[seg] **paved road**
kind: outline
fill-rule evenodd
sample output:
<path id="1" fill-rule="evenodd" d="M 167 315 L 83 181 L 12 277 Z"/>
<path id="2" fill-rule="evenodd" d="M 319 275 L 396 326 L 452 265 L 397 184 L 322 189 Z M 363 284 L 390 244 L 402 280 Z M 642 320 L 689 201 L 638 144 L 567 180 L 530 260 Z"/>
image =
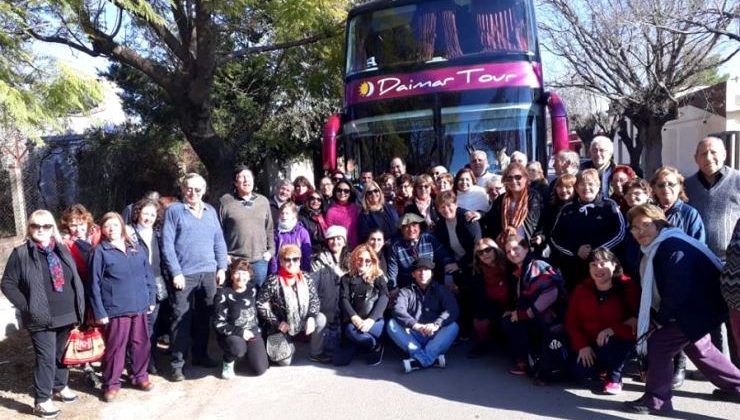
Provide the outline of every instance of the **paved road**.
<path id="1" fill-rule="evenodd" d="M 306 359 L 305 348 L 300 349 L 297 364 L 286 368 L 271 368 L 264 376 L 256 378 L 241 376 L 227 382 L 204 370 L 197 371 L 202 379 L 178 384 L 162 383 L 158 392 L 147 394 L 131 390 L 124 392 L 120 401 L 110 404 L 102 404 L 101 417 L 107 419 L 157 418 L 164 419 L 222 419 L 241 418 L 323 420 L 328 419 L 356 420 L 375 419 L 518 419 L 541 418 L 583 419 L 604 418 L 646 418 L 638 415 L 630 416 L 620 411 L 621 402 L 640 397 L 643 384 L 626 379 L 624 393 L 619 396 L 598 395 L 590 391 L 562 385 L 538 387 L 525 377 L 514 377 L 506 372 L 507 364 L 503 358 L 494 356 L 485 359 L 469 360 L 464 356 L 469 344 L 459 344 L 449 353 L 447 369 L 434 368 L 407 374 L 401 373 L 400 354 L 391 350 L 380 367 L 367 367 L 361 359 L 346 367 L 337 368 L 314 364 Z M 707 382 L 687 381 L 674 402 L 677 417 L 696 419 L 740 419 L 740 405 L 714 401 L 710 395 L 713 386 Z"/>

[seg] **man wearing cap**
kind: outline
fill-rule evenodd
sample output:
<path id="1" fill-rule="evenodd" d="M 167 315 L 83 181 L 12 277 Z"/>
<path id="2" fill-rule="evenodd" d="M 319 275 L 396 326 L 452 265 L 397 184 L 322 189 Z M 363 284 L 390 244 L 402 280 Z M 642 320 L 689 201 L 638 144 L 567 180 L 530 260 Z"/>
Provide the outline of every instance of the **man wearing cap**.
<path id="1" fill-rule="evenodd" d="M 412 284 L 411 268 L 414 261 L 419 258 L 429 259 L 444 267 L 444 273 L 454 273 L 459 271 L 459 267 L 446 249 L 433 235 L 427 232 L 422 232 L 421 225 L 425 221 L 422 217 L 413 213 L 407 213 L 399 221 L 401 236 L 392 241 L 389 249 L 387 274 L 389 286 L 389 290 L 406 287 Z"/>
<path id="2" fill-rule="evenodd" d="M 343 226 L 331 225 L 325 232 L 325 250 L 314 256 L 311 266 L 313 279 L 320 302 L 320 312 L 326 316 L 326 326 L 337 326 L 334 330 L 339 331 L 339 302 L 341 278 L 348 270 L 349 253 L 346 248 L 347 231 Z M 331 361 L 331 356 L 322 350 L 323 352 L 309 356 L 311 360 L 322 363 Z M 312 338 L 312 347 L 316 349 L 323 348 L 323 342 L 324 334 L 314 334 Z"/>
<path id="3" fill-rule="evenodd" d="M 456 322 L 459 312 L 457 302 L 449 290 L 437 282 L 433 281 L 434 262 L 427 258 L 417 258 L 411 268 L 414 283 L 401 289 L 393 308 L 393 317 L 388 323 L 387 330 L 389 337 L 411 357 L 403 360 L 403 368 L 406 373 L 431 366 L 446 367 L 446 360 L 444 354 L 450 347 L 457 336 L 459 328 Z"/>
<path id="4" fill-rule="evenodd" d="M 246 166 L 240 165 L 233 170 L 234 192 L 225 194 L 220 198 L 219 217 L 227 246 L 229 262 L 233 258 L 243 258 L 248 260 L 253 271 L 254 285 L 259 288 L 266 280 L 269 260 L 276 254 L 275 247 L 273 221 L 270 209 L 270 204 L 267 198 L 254 192 L 254 175 Z"/>

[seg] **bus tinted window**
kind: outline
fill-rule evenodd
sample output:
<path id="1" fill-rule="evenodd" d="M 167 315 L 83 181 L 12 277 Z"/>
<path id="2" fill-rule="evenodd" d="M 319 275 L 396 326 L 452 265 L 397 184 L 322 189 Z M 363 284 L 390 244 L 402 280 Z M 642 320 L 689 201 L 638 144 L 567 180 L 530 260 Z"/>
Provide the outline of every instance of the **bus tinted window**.
<path id="1" fill-rule="evenodd" d="M 504 55 L 512 53 L 534 55 L 536 51 L 532 21 L 529 15 L 531 2 L 524 0 L 436 0 L 372 11 L 355 16 L 349 23 L 347 58 L 347 75 L 363 71 L 389 69 L 427 62 L 445 61 L 474 56 Z"/>

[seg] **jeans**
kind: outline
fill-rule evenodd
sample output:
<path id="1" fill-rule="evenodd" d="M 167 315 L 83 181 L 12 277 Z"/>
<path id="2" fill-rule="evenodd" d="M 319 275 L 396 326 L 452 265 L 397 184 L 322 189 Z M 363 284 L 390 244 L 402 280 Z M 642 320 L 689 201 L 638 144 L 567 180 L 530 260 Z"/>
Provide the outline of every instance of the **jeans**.
<path id="1" fill-rule="evenodd" d="M 444 354 L 450 347 L 456 338 L 459 330 L 457 323 L 452 323 L 439 329 L 433 336 L 429 337 L 422 334 L 409 328 L 405 328 L 394 319 L 388 320 L 387 332 L 390 338 L 403 350 L 416 360 L 424 367 L 428 367 L 432 365 L 440 354 Z"/>
<path id="2" fill-rule="evenodd" d="M 316 327 L 314 332 L 310 335 L 310 354 L 313 356 L 319 355 L 323 352 L 324 330 L 326 326 L 327 320 L 323 313 L 319 312 L 315 318 Z"/>
<path id="3" fill-rule="evenodd" d="M 198 273 L 185 276 L 185 287 L 180 290 L 173 290 L 170 297 L 172 305 L 171 346 L 172 355 L 171 366 L 180 370 L 184 365 L 188 353 L 192 345 L 192 358 L 198 360 L 203 360 L 207 358 L 207 349 L 210 327 L 210 321 L 216 289 L 216 282 L 215 273 L 210 272 L 206 273 Z"/>
<path id="4" fill-rule="evenodd" d="M 60 391 L 67 386 L 68 377 L 69 373 L 67 368 L 62 361 L 67 340 L 72 327 L 72 325 L 39 331 L 34 331 L 30 333 L 35 355 L 35 364 L 33 372 L 33 386 L 35 403 L 40 403 L 50 399 L 53 391 Z"/>
<path id="5" fill-rule="evenodd" d="M 348 340 L 352 342 L 358 350 L 367 352 L 377 347 L 380 338 L 383 332 L 385 324 L 384 320 L 380 319 L 375 322 L 368 332 L 362 332 L 355 327 L 351 322 L 345 326 L 345 334 Z"/>
<path id="6" fill-rule="evenodd" d="M 606 370 L 610 382 L 618 383 L 621 382 L 622 372 L 626 359 L 635 347 L 635 341 L 627 340 L 612 336 L 604 346 L 599 347 L 594 344 L 592 348 L 596 356 L 596 361 L 590 368 L 577 361 L 577 352 L 574 358 L 575 361 L 574 374 L 577 378 L 582 379 L 595 378 L 600 371 Z"/>
<path id="7" fill-rule="evenodd" d="M 269 363 L 264 340 L 260 334 L 256 336 L 247 342 L 243 337 L 234 335 L 228 336 L 218 336 L 218 342 L 224 353 L 224 362 L 233 362 L 246 356 L 246 362 L 250 370 L 257 376 L 261 375 L 267 370 Z"/>
<path id="8" fill-rule="evenodd" d="M 268 272 L 268 261 L 263 259 L 249 263 L 252 269 L 254 274 L 253 278 L 255 287 L 258 289 L 263 285 L 267 278 Z"/>

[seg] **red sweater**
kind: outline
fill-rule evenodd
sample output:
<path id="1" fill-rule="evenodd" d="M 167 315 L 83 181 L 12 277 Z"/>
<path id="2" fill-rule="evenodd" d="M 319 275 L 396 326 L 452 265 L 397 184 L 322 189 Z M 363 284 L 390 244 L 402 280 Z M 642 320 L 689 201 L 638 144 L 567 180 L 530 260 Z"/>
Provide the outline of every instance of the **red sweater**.
<path id="1" fill-rule="evenodd" d="M 636 317 L 639 311 L 640 289 L 638 285 L 627 276 L 623 276 L 619 279 L 615 279 L 613 288 L 605 294 L 603 300 L 599 302 L 599 296 L 593 279 L 589 278 L 576 287 L 571 297 L 566 315 L 565 326 L 572 348 L 576 351 L 588 346 L 595 346 L 596 338 L 601 331 L 607 328 L 612 328 L 615 336 L 627 340 L 635 340 L 635 335 L 630 327 L 622 323 L 632 317 Z"/>

